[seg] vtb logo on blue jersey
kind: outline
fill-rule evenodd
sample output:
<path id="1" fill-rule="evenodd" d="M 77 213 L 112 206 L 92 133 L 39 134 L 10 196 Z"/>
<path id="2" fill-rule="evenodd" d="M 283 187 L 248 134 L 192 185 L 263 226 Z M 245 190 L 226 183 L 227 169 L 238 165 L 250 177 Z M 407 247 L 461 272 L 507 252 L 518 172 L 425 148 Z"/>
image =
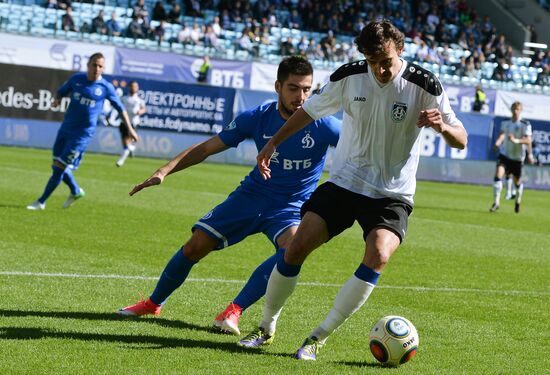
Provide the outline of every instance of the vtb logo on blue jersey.
<path id="1" fill-rule="evenodd" d="M 406 116 L 407 109 L 407 105 L 406 103 L 394 102 L 393 107 L 391 113 L 391 117 L 394 122 L 400 122 L 404 120 Z"/>
<path id="2" fill-rule="evenodd" d="M 303 137 L 301 141 L 302 145 L 302 148 L 307 149 L 313 148 L 315 144 L 315 142 L 314 140 L 309 133 L 308 131 L 304 137 Z"/>

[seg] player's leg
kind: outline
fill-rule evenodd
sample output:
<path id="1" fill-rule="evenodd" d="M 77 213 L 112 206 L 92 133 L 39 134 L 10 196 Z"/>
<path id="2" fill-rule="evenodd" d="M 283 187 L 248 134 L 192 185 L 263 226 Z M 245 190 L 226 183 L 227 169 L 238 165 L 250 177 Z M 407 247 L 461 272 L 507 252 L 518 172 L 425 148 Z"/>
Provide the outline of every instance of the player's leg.
<path id="1" fill-rule="evenodd" d="M 239 341 L 239 345 L 245 347 L 258 347 L 271 343 L 276 329 L 276 323 L 284 304 L 293 291 L 298 281 L 298 275 L 302 264 L 310 253 L 329 239 L 328 229 L 326 223 L 322 217 L 313 212 L 307 212 L 303 218 L 295 236 L 286 250 L 283 257 L 278 260 L 276 265 L 272 271 L 267 285 L 263 313 L 263 317 L 258 328 Z"/>
<path id="2" fill-rule="evenodd" d="M 127 159 L 135 149 L 135 147 L 133 144 L 132 139 L 129 134 L 128 131 L 125 126 L 121 124 L 119 128 L 121 135 L 123 149 L 121 154 L 119 158 L 116 163 L 117 167 L 122 167 Z"/>
<path id="3" fill-rule="evenodd" d="M 160 315 L 161 307 L 172 293 L 183 284 L 195 264 L 204 257 L 219 244 L 219 240 L 199 229 L 194 231 L 192 237 L 183 247 L 178 250 L 167 264 L 161 275 L 153 292 L 148 299 L 118 310 L 119 315 L 137 316 L 148 315 Z"/>
<path id="4" fill-rule="evenodd" d="M 324 345 L 328 337 L 337 329 L 354 313 L 363 306 L 374 289 L 381 272 L 391 256 L 395 251 L 399 245 L 400 241 L 398 236 L 393 232 L 385 228 L 378 228 L 371 231 L 367 237 L 364 259 L 355 272 L 347 281 L 340 290 L 336 297 L 332 308 L 324 320 L 310 335 L 296 354 L 296 359 L 309 360 L 315 360 L 319 348 Z"/>
<path id="5" fill-rule="evenodd" d="M 520 207 L 523 194 L 524 186 L 521 179 L 522 170 L 522 166 L 521 162 L 518 162 L 514 164 L 512 173 L 515 186 L 516 186 L 515 207 L 514 209 L 516 213 L 520 213 Z"/>
<path id="6" fill-rule="evenodd" d="M 337 294 L 332 308 L 322 323 L 310 335 L 296 354 L 296 359 L 309 360 L 315 360 L 318 349 L 323 345 L 329 336 L 337 329 L 355 312 L 366 302 L 376 285 L 380 274 L 399 245 L 404 237 L 408 226 L 408 217 L 412 211 L 412 207 L 404 203 L 389 199 L 383 199 L 373 200 L 366 197 L 365 205 L 357 204 L 361 211 L 357 218 L 366 235 L 365 240 L 365 249 L 363 261 Z"/>
<path id="7" fill-rule="evenodd" d="M 253 272 L 244 286 L 233 301 L 226 307 L 226 309 L 216 316 L 213 325 L 222 331 L 240 335 L 240 331 L 238 327 L 239 319 L 244 311 L 255 303 L 265 295 L 268 280 L 271 273 L 278 260 L 284 255 L 284 249 L 287 248 L 298 227 L 298 226 L 291 223 L 289 228 L 283 228 L 284 232 L 276 236 L 277 249 L 275 253 L 259 265 Z"/>
<path id="8" fill-rule="evenodd" d="M 505 165 L 501 162 L 501 158 L 499 155 L 499 161 L 497 161 L 497 165 L 495 173 L 493 188 L 493 199 L 494 197 L 493 203 L 490 209 L 490 212 L 494 212 L 499 209 L 500 203 L 500 198 L 503 186 L 502 181 L 505 171 Z"/>

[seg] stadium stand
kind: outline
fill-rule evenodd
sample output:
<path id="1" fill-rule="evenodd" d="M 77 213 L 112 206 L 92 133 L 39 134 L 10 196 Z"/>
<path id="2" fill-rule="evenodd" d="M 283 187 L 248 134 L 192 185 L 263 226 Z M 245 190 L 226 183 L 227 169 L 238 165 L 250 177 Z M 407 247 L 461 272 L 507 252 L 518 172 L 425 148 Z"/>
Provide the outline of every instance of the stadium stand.
<path id="1" fill-rule="evenodd" d="M 195 1 L 185 0 L 180 4 L 149 0 L 108 0 L 93 4 L 66 0 L 17 0 L 0 4 L 0 31 L 73 40 L 78 40 L 201 56 L 205 54 L 220 58 L 243 60 L 257 60 L 276 64 L 282 55 L 298 53 L 308 57 L 316 68 L 334 69 L 343 63 L 356 60 L 363 57 L 354 46 L 353 37 L 370 20 L 384 17 L 392 20 L 406 35 L 404 58 L 417 63 L 434 72 L 445 82 L 473 85 L 480 83 L 489 88 L 541 93 L 549 93 L 550 51 L 536 51 L 532 57 L 518 56 L 516 51 L 508 44 L 504 35 L 498 32 L 488 16 L 480 17 L 464 0 L 435 2 L 401 0 L 379 1 L 334 1 L 318 2 L 291 0 L 272 2 L 266 0 L 246 1 Z"/>

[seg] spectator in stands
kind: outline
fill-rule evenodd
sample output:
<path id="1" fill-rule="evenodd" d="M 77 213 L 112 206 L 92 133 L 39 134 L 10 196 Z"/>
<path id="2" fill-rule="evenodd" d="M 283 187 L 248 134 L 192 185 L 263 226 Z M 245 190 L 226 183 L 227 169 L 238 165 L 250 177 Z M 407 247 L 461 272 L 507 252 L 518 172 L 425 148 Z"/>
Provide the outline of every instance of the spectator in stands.
<path id="1" fill-rule="evenodd" d="M 246 26 L 241 35 L 236 41 L 236 46 L 238 50 L 242 50 L 247 51 L 253 56 L 257 56 L 259 51 L 258 47 L 254 45 L 249 35 L 249 30 Z"/>
<path id="2" fill-rule="evenodd" d="M 528 29 L 530 33 L 530 42 L 533 43 L 537 43 L 538 37 L 538 35 L 535 28 L 533 24 L 532 24 L 528 26 Z"/>
<path id="3" fill-rule="evenodd" d="M 145 5 L 145 1 L 143 0 L 137 0 L 134 6 L 133 7 L 133 13 L 132 18 L 137 15 L 141 21 L 140 24 L 143 23 L 147 26 L 144 27 L 148 28 L 149 22 L 149 14 L 147 9 Z"/>
<path id="4" fill-rule="evenodd" d="M 185 3 L 185 7 L 186 15 L 193 17 L 203 17 L 203 15 L 201 11 L 201 5 L 200 1 L 196 0 L 186 0 Z"/>
<path id="5" fill-rule="evenodd" d="M 128 25 L 126 32 L 126 36 L 130 38 L 138 39 L 141 38 L 145 38 L 145 34 L 144 29 L 142 25 L 143 22 L 140 16 L 136 13 L 133 14 L 132 20 Z"/>
<path id="6" fill-rule="evenodd" d="M 220 23 L 220 18 L 217 16 L 215 16 L 211 24 L 214 32 L 218 38 L 222 33 L 223 29 Z"/>
<path id="7" fill-rule="evenodd" d="M 118 21 L 117 20 L 117 14 L 115 11 L 111 12 L 111 18 L 106 22 L 107 34 L 110 36 L 120 36 L 122 32 L 122 27 Z"/>
<path id="8" fill-rule="evenodd" d="M 172 7 L 168 13 L 166 18 L 167 22 L 174 24 L 178 24 L 180 23 L 181 15 L 181 9 L 180 5 L 176 2 L 174 2 L 172 6 Z"/>
<path id="9" fill-rule="evenodd" d="M 71 1 L 69 0 L 57 0 L 57 9 L 61 9 L 65 10 L 68 8 L 66 7 L 71 7 Z"/>
<path id="10" fill-rule="evenodd" d="M 61 18 L 61 27 L 63 31 L 77 31 L 75 23 L 72 14 L 72 9 L 71 7 L 67 7 L 66 12 Z"/>
<path id="11" fill-rule="evenodd" d="M 330 29 L 327 34 L 324 38 L 322 38 L 320 42 L 321 48 L 323 52 L 325 60 L 332 61 L 334 61 L 334 57 L 336 46 L 336 40 L 332 31 Z"/>
<path id="12" fill-rule="evenodd" d="M 305 57 L 307 54 L 307 50 L 309 46 L 310 42 L 310 41 L 306 35 L 302 35 L 302 36 L 297 46 L 297 53 Z"/>
<path id="13" fill-rule="evenodd" d="M 289 56 L 294 55 L 296 54 L 296 50 L 293 43 L 292 37 L 288 36 L 280 45 L 280 52 L 281 56 Z"/>
<path id="14" fill-rule="evenodd" d="M 213 48 L 217 50 L 221 47 L 220 46 L 218 38 L 216 34 L 213 29 L 212 25 L 207 25 L 206 28 L 204 35 L 204 46 L 209 48 Z"/>
<path id="15" fill-rule="evenodd" d="M 156 41 L 158 41 L 159 45 L 164 41 L 166 30 L 166 22 L 165 20 L 161 20 L 159 24 L 160 25 L 157 25 L 153 31 L 153 36 Z"/>
<path id="16" fill-rule="evenodd" d="M 494 70 L 491 78 L 492 80 L 501 81 L 508 81 L 509 77 L 508 78 L 509 70 L 509 66 L 505 63 L 503 59 L 499 59 L 497 62 L 497 65 Z"/>
<path id="17" fill-rule="evenodd" d="M 50 9 L 58 9 L 58 7 L 57 0 L 47 0 L 44 5 L 45 8 Z"/>
<path id="18" fill-rule="evenodd" d="M 542 71 L 538 73 L 537 78 L 535 84 L 543 86 L 550 86 L 550 65 L 547 64 L 542 67 Z"/>
<path id="19" fill-rule="evenodd" d="M 209 56 L 205 55 L 203 58 L 203 62 L 199 69 L 198 73 L 197 82 L 201 83 L 205 83 L 207 82 L 208 74 L 210 70 L 211 66 Z"/>
<path id="20" fill-rule="evenodd" d="M 485 104 L 487 99 L 486 95 L 480 85 L 477 85 L 476 87 L 474 104 L 473 107 L 473 111 L 478 112 L 480 112 Z"/>
<path id="21" fill-rule="evenodd" d="M 163 2 L 159 0 L 154 5 L 152 13 L 152 20 L 159 21 L 166 20 L 167 16 L 164 6 Z"/>
<path id="22" fill-rule="evenodd" d="M 475 63 L 473 58 L 469 57 L 470 58 L 466 59 L 466 64 L 464 72 L 464 76 L 466 77 L 473 78 L 477 78 L 478 70 L 479 69 L 476 69 Z"/>
<path id="23" fill-rule="evenodd" d="M 204 35 L 204 33 L 201 28 L 197 22 L 195 22 L 192 27 L 190 31 L 190 42 L 195 45 L 201 45 Z"/>
<path id="24" fill-rule="evenodd" d="M 302 19 L 296 8 L 293 8 L 289 16 L 288 23 L 289 28 L 302 29 L 302 25 L 303 25 Z"/>
<path id="25" fill-rule="evenodd" d="M 97 16 L 96 17 L 92 19 L 91 30 L 92 33 L 97 33 L 101 35 L 107 35 L 108 32 L 106 24 L 104 20 L 104 13 L 103 9 L 100 9 Z"/>
<path id="26" fill-rule="evenodd" d="M 177 38 L 177 42 L 183 44 L 187 44 L 191 42 L 191 30 L 189 26 L 184 24 L 182 24 L 182 28 L 179 32 Z"/>

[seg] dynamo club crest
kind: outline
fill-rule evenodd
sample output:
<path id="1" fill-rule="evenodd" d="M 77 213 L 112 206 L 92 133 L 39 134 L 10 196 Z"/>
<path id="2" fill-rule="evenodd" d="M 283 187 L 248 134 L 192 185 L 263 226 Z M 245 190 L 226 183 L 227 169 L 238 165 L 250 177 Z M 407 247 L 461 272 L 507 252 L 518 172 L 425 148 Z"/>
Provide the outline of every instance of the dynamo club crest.
<path id="1" fill-rule="evenodd" d="M 406 103 L 394 102 L 393 107 L 391 113 L 391 117 L 394 122 L 400 122 L 404 120 L 406 116 L 407 109 L 407 105 Z"/>

